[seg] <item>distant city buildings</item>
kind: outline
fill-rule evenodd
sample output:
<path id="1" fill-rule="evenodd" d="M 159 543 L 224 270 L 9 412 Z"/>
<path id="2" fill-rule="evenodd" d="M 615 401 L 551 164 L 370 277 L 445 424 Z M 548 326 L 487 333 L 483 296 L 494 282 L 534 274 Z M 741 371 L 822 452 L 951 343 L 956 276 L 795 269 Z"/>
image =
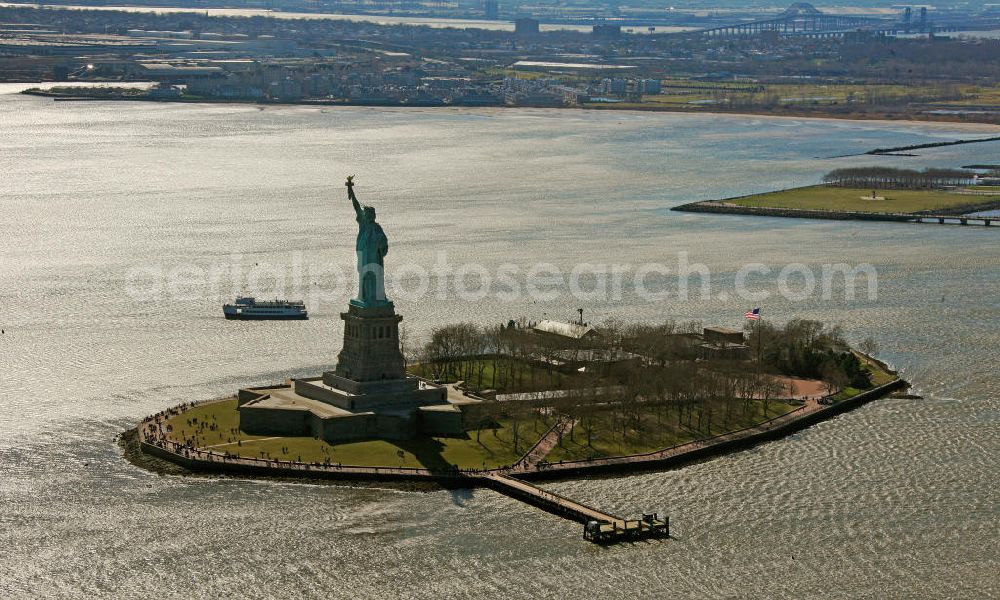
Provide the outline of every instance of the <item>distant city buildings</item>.
<path id="1" fill-rule="evenodd" d="M 662 82 L 658 79 L 636 79 L 614 78 L 603 78 L 597 88 L 597 92 L 604 95 L 609 95 L 619 97 L 633 96 L 652 95 L 660 94 L 662 90 Z"/>
<path id="2" fill-rule="evenodd" d="M 483 0 L 483 7 L 484 15 L 487 20 L 497 20 L 499 13 L 499 5 L 498 0 Z"/>
<path id="3" fill-rule="evenodd" d="M 150 91 L 149 98 L 167 100 L 178 97 L 267 102 L 343 103 L 388 105 L 547 106 L 650 102 L 650 96 L 670 94 L 675 102 L 658 102 L 657 108 L 708 107 L 781 109 L 782 105 L 835 111 L 921 102 L 926 109 L 955 110 L 956 118 L 982 119 L 974 114 L 999 114 L 988 106 L 985 113 L 974 113 L 965 106 L 928 106 L 928 102 L 971 100 L 966 84 L 993 81 L 1000 75 L 995 59 L 1000 39 L 916 39 L 914 35 L 895 38 L 864 29 L 834 37 L 787 35 L 772 29 L 753 36 L 670 35 L 633 35 L 626 16 L 597 22 L 590 33 L 577 30 L 540 31 L 539 18 L 521 15 L 510 30 L 387 25 L 322 19 L 238 18 L 187 13 L 145 14 L 106 11 L 47 9 L 0 6 L 0 81 L 149 81 L 165 84 Z M 800 83 L 805 86 L 874 85 L 871 91 L 813 90 L 786 92 L 781 87 Z M 499 0 L 463 5 L 469 16 L 499 17 Z M 736 22 L 730 13 L 708 17 L 683 17 L 694 22 Z M 980 14 L 979 22 L 1000 24 L 991 6 Z M 911 30 L 921 29 L 918 6 L 910 11 Z M 931 9 L 935 21 L 958 20 L 953 14 Z M 892 85 L 907 86 L 906 93 L 888 88 L 890 71 L 900 73 Z M 927 85 L 910 86 L 917 73 Z M 983 99 L 990 101 L 990 86 L 983 86 Z M 877 80 L 872 80 L 873 64 L 880 69 Z M 64 33 L 72 20 L 74 33 Z M 558 18 L 546 9 L 545 19 Z"/>
<path id="4" fill-rule="evenodd" d="M 593 25 L 592 32 L 595 37 L 601 39 L 612 40 L 620 38 L 622 34 L 620 25 L 601 24 Z"/>
<path id="5" fill-rule="evenodd" d="M 180 98 L 182 95 L 182 90 L 178 87 L 165 83 L 161 83 L 149 90 L 149 97 L 154 99 L 163 100 L 171 100 Z"/>
<path id="6" fill-rule="evenodd" d="M 513 106 L 555 107 L 574 106 L 586 101 L 588 97 L 585 91 L 564 84 L 558 80 L 552 79 L 531 79 L 505 78 L 503 88 L 503 96 L 505 104 Z"/>
<path id="7" fill-rule="evenodd" d="M 533 18 L 523 17 L 515 20 L 515 35 L 522 36 L 531 36 L 539 34 L 539 21 Z"/>

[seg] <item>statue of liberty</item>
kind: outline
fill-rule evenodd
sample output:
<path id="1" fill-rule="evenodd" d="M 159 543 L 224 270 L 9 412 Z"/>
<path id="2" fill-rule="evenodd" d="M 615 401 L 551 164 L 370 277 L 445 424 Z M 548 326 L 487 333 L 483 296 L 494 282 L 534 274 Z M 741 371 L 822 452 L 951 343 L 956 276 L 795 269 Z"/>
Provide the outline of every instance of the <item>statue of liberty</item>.
<path id="1" fill-rule="evenodd" d="M 358 273 L 359 277 L 359 295 L 352 303 L 364 307 L 391 305 L 385 293 L 384 280 L 384 257 L 388 251 L 388 240 L 382 228 L 376 221 L 376 213 L 373 207 L 360 205 L 353 191 L 354 184 L 352 175 L 347 177 L 346 186 L 355 211 L 359 229 L 356 244 Z"/>

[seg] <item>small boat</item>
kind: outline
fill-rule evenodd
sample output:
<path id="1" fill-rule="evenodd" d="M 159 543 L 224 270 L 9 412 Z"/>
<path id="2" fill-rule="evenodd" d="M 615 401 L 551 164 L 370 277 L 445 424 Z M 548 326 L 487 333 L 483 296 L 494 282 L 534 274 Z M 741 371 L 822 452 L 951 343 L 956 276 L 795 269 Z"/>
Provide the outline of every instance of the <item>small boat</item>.
<path id="1" fill-rule="evenodd" d="M 223 310 L 226 319 L 245 320 L 289 320 L 294 319 L 301 320 L 308 319 L 307 309 L 302 301 L 275 300 L 271 301 L 257 301 L 254 297 L 242 296 L 236 298 L 235 303 L 224 305 Z"/>

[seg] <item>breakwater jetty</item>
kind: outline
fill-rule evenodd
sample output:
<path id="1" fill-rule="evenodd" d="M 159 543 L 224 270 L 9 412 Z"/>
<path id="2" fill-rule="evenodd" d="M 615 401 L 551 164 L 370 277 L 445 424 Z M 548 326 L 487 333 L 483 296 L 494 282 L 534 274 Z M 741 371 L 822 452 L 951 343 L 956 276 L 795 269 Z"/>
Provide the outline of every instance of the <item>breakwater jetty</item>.
<path id="1" fill-rule="evenodd" d="M 964 139 L 940 142 L 935 142 L 886 148 L 878 148 L 867 151 L 865 154 L 870 155 L 882 155 L 915 150 L 978 143 L 1000 141 L 1000 136 L 993 136 L 993 137 L 969 139 Z"/>

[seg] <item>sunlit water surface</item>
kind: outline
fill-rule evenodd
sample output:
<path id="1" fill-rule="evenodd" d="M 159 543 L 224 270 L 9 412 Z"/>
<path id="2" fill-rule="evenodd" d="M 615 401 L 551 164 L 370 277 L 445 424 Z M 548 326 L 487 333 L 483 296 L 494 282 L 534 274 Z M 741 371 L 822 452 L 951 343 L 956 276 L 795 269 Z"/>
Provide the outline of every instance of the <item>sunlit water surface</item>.
<path id="1" fill-rule="evenodd" d="M 877 147 L 994 133 L 996 129 L 974 126 L 572 111 L 335 109 L 127 103 L 59 103 L 11 94 L 18 86 L 4 86 L 0 103 L 0 472 L 0 597 L 404 597 L 789 597 L 998 597 L 998 524 L 1000 232 L 973 227 L 825 222 L 669 213 L 679 203 L 812 183 L 832 167 L 873 163 L 919 167 L 986 162 L 1000 150 L 998 143 L 941 148 L 915 157 L 823 159 Z M 240 386 L 318 372 L 336 358 L 347 291 L 328 301 L 312 297 L 322 282 L 306 280 L 289 294 L 314 298 L 313 318 L 306 322 L 225 322 L 219 308 L 232 286 L 190 286 L 138 300 L 134 273 L 225 265 L 333 265 L 350 273 L 355 227 L 341 181 L 355 172 L 362 199 L 375 205 L 392 243 L 388 261 L 430 266 L 440 251 L 454 264 L 551 263 L 567 270 L 579 262 L 676 265 L 678 251 L 713 270 L 713 298 L 644 302 L 627 291 L 622 299 L 462 300 L 453 295 L 396 301 L 415 340 L 436 325 L 463 319 L 487 324 L 521 316 L 571 318 L 580 305 L 589 319 L 677 319 L 738 326 L 749 302 L 724 295 L 742 263 L 871 264 L 879 271 L 878 297 L 761 301 L 767 319 L 817 318 L 842 325 L 850 338 L 877 337 L 884 356 L 914 381 L 924 400 L 882 400 L 784 440 L 677 471 L 552 484 L 552 488 L 626 516 L 653 509 L 671 514 L 677 540 L 602 548 L 582 542 L 578 526 L 485 490 L 420 492 L 156 476 L 125 463 L 113 438 L 143 416 L 183 401 L 226 395 Z M 775 293 L 774 280 L 758 279 L 759 288 Z"/>
<path id="2" fill-rule="evenodd" d="M 416 25 L 434 28 L 479 29 L 495 31 L 514 31 L 515 27 L 513 20 L 489 20 L 437 17 L 419 17 L 386 15 L 298 12 L 264 9 L 242 8 L 211 8 L 184 6 L 103 6 L 69 5 L 48 5 L 38 2 L 39 6 L 61 9 L 117 11 L 140 13 L 167 14 L 192 12 L 214 17 L 237 17 L 258 18 L 262 17 L 292 20 L 304 19 L 318 20 L 350 21 L 362 24 L 368 23 L 385 26 L 402 25 Z M 556 24 L 544 23 L 539 26 L 540 31 L 555 31 L 562 30 L 584 32 L 592 32 L 592 25 Z M 654 33 L 673 33 L 695 29 L 691 27 L 667 26 L 655 26 Z M 651 33 L 644 27 L 625 27 L 626 31 L 633 33 Z M 12 3 L 0 2 L 0 6 L 17 6 L 29 3 Z"/>

